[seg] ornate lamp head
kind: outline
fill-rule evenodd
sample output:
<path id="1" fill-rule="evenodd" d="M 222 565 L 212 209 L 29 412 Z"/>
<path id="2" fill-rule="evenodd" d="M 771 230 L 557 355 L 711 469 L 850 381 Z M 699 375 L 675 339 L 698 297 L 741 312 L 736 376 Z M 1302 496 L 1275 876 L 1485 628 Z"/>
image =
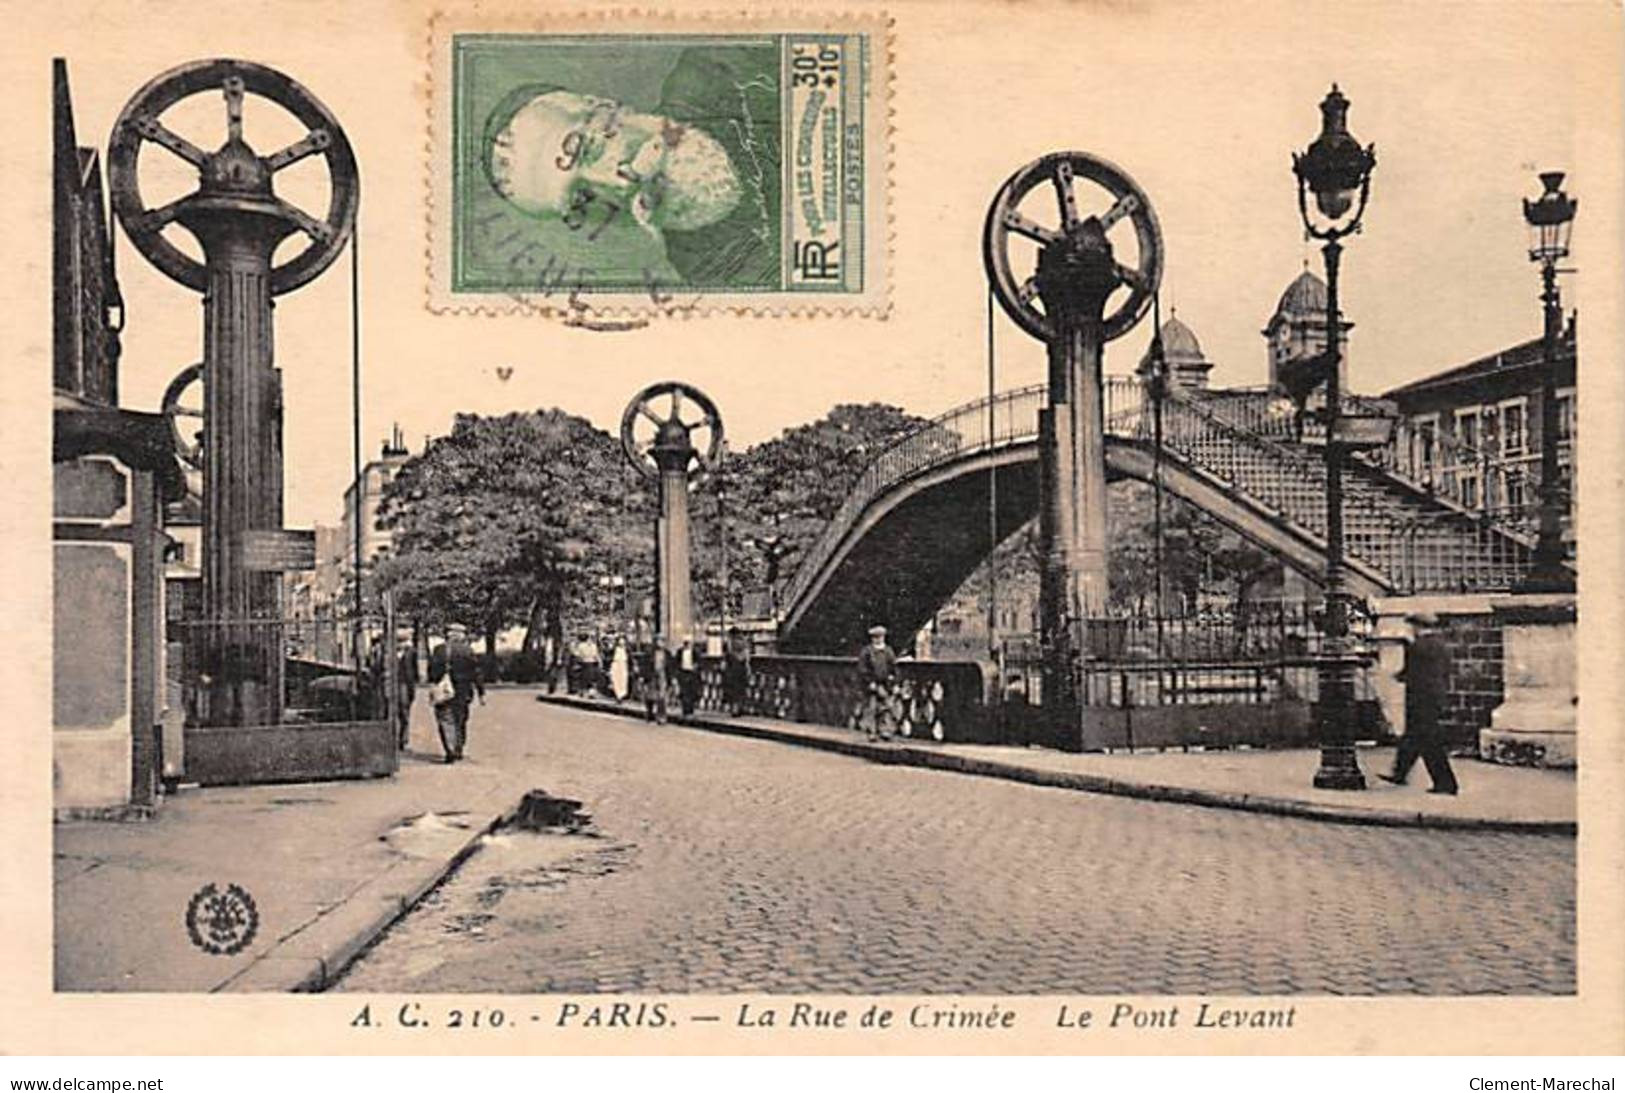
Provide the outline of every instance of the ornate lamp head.
<path id="1" fill-rule="evenodd" d="M 1566 173 L 1558 171 L 1548 171 L 1538 175 L 1545 189 L 1537 200 L 1523 199 L 1524 217 L 1530 228 L 1530 260 L 1540 262 L 1554 262 L 1568 255 L 1571 230 L 1578 205 L 1577 199 L 1572 199 L 1560 189 Z"/>
<path id="2" fill-rule="evenodd" d="M 1298 179 L 1300 207 L 1306 227 L 1316 237 L 1339 236 L 1356 231 L 1367 201 L 1371 173 L 1375 164 L 1374 145 L 1362 147 L 1346 128 L 1349 101 L 1334 84 L 1321 104 L 1322 131 L 1303 153 L 1294 153 L 1293 170 Z M 1318 230 L 1310 221 L 1305 200 L 1305 191 L 1313 193 L 1317 209 L 1330 224 Z M 1344 225 L 1337 224 L 1355 208 L 1352 219 Z"/>

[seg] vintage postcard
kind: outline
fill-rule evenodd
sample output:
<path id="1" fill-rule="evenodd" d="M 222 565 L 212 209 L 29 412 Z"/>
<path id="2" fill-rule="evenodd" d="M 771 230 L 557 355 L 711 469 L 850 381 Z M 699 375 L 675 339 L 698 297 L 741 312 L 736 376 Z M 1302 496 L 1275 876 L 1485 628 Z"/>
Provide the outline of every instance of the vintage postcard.
<path id="1" fill-rule="evenodd" d="M 9 748 L 0 769 L 1 1052 L 444 1054 L 1581 1054 L 1625 1051 L 1625 754 L 1620 576 L 1622 128 L 1617 4 L 846 2 L 771 10 L 686 1 L 632 11 L 554 0 L 67 4 L 72 19 L 5 1 L 1 303 L 12 378 L 0 400 Z"/>
<path id="2" fill-rule="evenodd" d="M 475 9 L 436 15 L 430 40 L 432 82 L 430 308 L 534 309 L 580 319 L 679 312 L 886 314 L 887 307 L 887 197 L 890 19 L 882 12 L 836 19 L 810 15 L 800 20 L 751 16 L 689 20 L 653 17 L 501 18 Z"/>

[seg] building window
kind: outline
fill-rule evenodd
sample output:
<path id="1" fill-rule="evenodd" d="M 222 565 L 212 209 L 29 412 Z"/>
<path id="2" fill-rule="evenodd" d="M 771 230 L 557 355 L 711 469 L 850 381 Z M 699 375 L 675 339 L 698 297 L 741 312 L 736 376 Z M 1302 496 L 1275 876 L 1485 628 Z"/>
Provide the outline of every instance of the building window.
<path id="1" fill-rule="evenodd" d="M 1455 416 L 1456 438 L 1458 449 L 1452 461 L 1455 465 L 1458 498 L 1461 504 L 1468 508 L 1480 508 L 1483 502 L 1480 490 L 1479 474 L 1480 470 L 1481 424 L 1487 420 L 1482 407 L 1475 406 L 1456 410 Z"/>
<path id="2" fill-rule="evenodd" d="M 1413 419 L 1411 462 L 1417 480 L 1430 484 L 1433 479 L 1437 458 L 1438 414 L 1420 415 Z"/>
<path id="3" fill-rule="evenodd" d="M 1567 463 L 1577 434 L 1577 422 L 1575 392 L 1575 388 L 1565 388 L 1556 392 L 1558 428 L 1557 432 L 1560 462 Z"/>
<path id="4" fill-rule="evenodd" d="M 1478 478 L 1476 473 L 1469 474 L 1463 473 L 1460 478 L 1460 501 L 1463 506 L 1469 508 L 1478 508 L 1480 504 L 1478 492 Z"/>
<path id="5" fill-rule="evenodd" d="M 1505 490 L 1506 504 L 1509 514 L 1515 517 L 1521 514 L 1527 503 L 1527 494 L 1524 475 L 1520 470 L 1507 471 L 1505 478 Z"/>
<path id="6" fill-rule="evenodd" d="M 1463 448 L 1475 451 L 1479 446 L 1479 431 L 1481 416 L 1480 407 L 1474 407 L 1456 410 L 1456 438 Z"/>
<path id="7" fill-rule="evenodd" d="M 1516 399 L 1508 400 L 1500 404 L 1501 428 L 1501 454 L 1506 458 L 1516 458 L 1525 455 L 1527 450 L 1526 408 L 1527 400 L 1521 397 Z"/>

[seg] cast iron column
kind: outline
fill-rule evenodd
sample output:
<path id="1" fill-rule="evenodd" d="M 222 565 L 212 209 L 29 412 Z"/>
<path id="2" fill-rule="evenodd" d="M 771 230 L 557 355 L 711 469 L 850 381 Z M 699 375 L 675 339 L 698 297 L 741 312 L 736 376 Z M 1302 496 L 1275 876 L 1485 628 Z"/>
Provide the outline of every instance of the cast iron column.
<path id="1" fill-rule="evenodd" d="M 1091 651 L 1086 620 L 1103 615 L 1107 607 L 1107 501 L 1104 450 L 1103 346 L 1125 334 L 1143 318 L 1161 279 L 1162 249 L 1160 229 L 1145 193 L 1118 167 L 1087 152 L 1052 152 L 1015 171 L 994 196 L 984 226 L 983 259 L 994 298 L 1023 331 L 1045 343 L 1049 362 L 1048 406 L 1040 412 L 1040 526 L 1042 553 L 1040 614 L 1044 718 L 1064 746 L 1082 746 L 1084 729 L 1079 661 Z M 1060 223 L 1054 228 L 1023 211 L 1027 198 L 1042 189 L 1052 190 Z M 1133 266 L 1117 261 L 1108 233 L 1120 222 L 1132 225 L 1138 256 Z M 1081 215 L 1075 185 L 1080 178 L 1105 191 L 1112 204 L 1098 215 Z M 1016 269 L 1011 246 L 1037 244 L 1036 273 L 1023 279 Z M 1108 300 L 1123 287 L 1129 291 L 1109 312 Z M 1040 202 L 1025 205 L 1037 213 Z"/>
<path id="2" fill-rule="evenodd" d="M 690 441 L 688 431 L 679 424 L 668 422 L 659 432 L 651 453 L 659 469 L 659 513 L 656 526 L 658 627 L 657 636 L 672 645 L 692 636 L 693 622 L 689 538 L 688 468 L 697 454 Z"/>
<path id="3" fill-rule="evenodd" d="M 277 244 L 295 228 L 273 210 L 257 208 L 250 198 L 218 210 L 202 203 L 177 218 L 201 241 L 206 263 L 203 371 L 205 389 L 203 555 L 203 620 L 215 630 L 217 667 L 207 694 L 207 724 L 240 726 L 278 723 L 281 716 L 282 672 L 280 574 L 248 569 L 245 541 L 253 531 L 281 529 L 283 517 L 283 486 L 280 462 L 280 379 L 273 366 L 271 258 Z M 259 163 L 250 152 L 241 163 Z"/>
<path id="4" fill-rule="evenodd" d="M 1327 280 L 1326 338 L 1327 348 L 1325 472 L 1327 479 L 1327 550 L 1324 583 L 1324 612 L 1323 644 L 1317 664 L 1321 733 L 1321 761 L 1312 781 L 1315 788 L 1342 789 L 1364 789 L 1366 784 L 1355 753 L 1353 723 L 1355 677 L 1360 661 L 1349 640 L 1348 595 L 1344 573 L 1343 493 L 1342 483 L 1343 447 L 1340 438 L 1342 341 L 1339 320 L 1338 281 L 1341 245 L 1334 237 L 1323 248 Z"/>
<path id="5" fill-rule="evenodd" d="M 668 381 L 651 385 L 633 397 L 623 413 L 621 435 L 624 454 L 640 474 L 657 482 L 659 512 L 656 521 L 656 639 L 669 645 L 695 636 L 690 567 L 689 472 L 696 465 L 702 470 L 718 469 L 724 442 L 722 422 L 715 405 L 702 391 L 682 382 Z M 636 429 L 643 420 L 654 425 L 652 440 L 639 440 Z M 704 429 L 710 436 L 702 452 L 691 439 L 695 429 Z M 690 422 L 683 417 L 686 407 L 691 403 L 700 410 L 700 419 Z M 665 415 L 653 409 L 658 399 L 670 399 Z"/>
<path id="6" fill-rule="evenodd" d="M 1107 297 L 1120 284 L 1110 244 L 1097 218 L 1081 222 L 1065 239 L 1040 250 L 1036 288 L 1048 314 L 1055 319 L 1055 335 L 1048 343 L 1050 404 L 1041 420 L 1041 462 L 1045 469 L 1040 535 L 1044 553 L 1040 611 L 1045 662 L 1044 705 L 1068 711 L 1077 707 L 1075 662 L 1087 643 L 1084 620 L 1101 615 L 1107 604 L 1107 517 L 1102 383 L 1103 311 Z"/>
<path id="7" fill-rule="evenodd" d="M 334 116 L 302 86 L 278 71 L 244 61 L 217 59 L 181 65 L 151 80 L 125 105 L 110 135 L 108 179 L 114 211 L 136 249 L 165 275 L 204 295 L 203 578 L 203 612 L 200 624 L 201 723 L 212 727 L 275 724 L 281 717 L 284 652 L 277 551 L 256 558 L 251 543 L 259 535 L 274 549 L 283 518 L 282 415 L 280 376 L 273 366 L 272 297 L 306 284 L 330 266 L 353 233 L 359 194 L 354 156 Z M 155 209 L 142 199 L 140 157 L 147 144 L 156 144 L 197 170 L 196 190 Z M 307 127 L 303 138 L 262 157 L 244 140 L 244 100 L 251 93 L 272 101 Z M 209 152 L 164 125 L 163 114 L 180 101 L 204 93 L 223 96 L 226 140 Z M 324 217 L 313 216 L 275 196 L 273 175 L 313 155 L 327 161 L 330 201 Z M 201 265 L 162 234 L 173 223 L 193 234 L 205 255 Z M 272 265 L 279 243 L 298 232 L 309 236 L 309 245 L 279 266 Z"/>
<path id="8" fill-rule="evenodd" d="M 1531 571 L 1522 589 L 1532 592 L 1573 592 L 1575 588 L 1573 575 L 1566 566 L 1562 532 L 1567 500 L 1558 459 L 1558 439 L 1559 417 L 1556 394 L 1556 380 L 1562 320 L 1555 259 L 1542 262 L 1543 339 L 1540 479 L 1538 537 Z"/>

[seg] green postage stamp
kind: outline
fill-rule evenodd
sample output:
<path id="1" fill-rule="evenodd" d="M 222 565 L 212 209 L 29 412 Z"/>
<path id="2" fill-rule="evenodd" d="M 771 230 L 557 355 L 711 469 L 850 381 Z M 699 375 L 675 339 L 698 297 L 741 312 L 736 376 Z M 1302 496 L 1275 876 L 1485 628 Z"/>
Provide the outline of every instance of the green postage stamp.
<path id="1" fill-rule="evenodd" d="M 850 313 L 884 316 L 888 307 L 887 112 L 889 21 L 885 16 L 667 19 L 642 15 L 571 18 L 438 17 L 430 37 L 432 54 L 430 307 L 435 310 L 539 311 L 587 320 L 681 312 Z"/>

